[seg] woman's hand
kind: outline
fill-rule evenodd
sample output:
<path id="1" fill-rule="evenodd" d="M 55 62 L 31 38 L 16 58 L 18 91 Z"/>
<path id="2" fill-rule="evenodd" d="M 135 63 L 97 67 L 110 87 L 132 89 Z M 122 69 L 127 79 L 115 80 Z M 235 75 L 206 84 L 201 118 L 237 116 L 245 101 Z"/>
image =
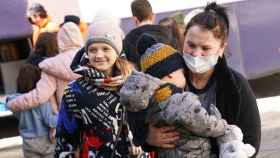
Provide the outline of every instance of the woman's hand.
<path id="1" fill-rule="evenodd" d="M 143 151 L 141 147 L 139 146 L 131 145 L 133 146 L 129 147 L 129 154 L 136 157 L 142 153 L 143 153 Z"/>
<path id="2" fill-rule="evenodd" d="M 179 133 L 175 131 L 175 127 L 171 126 L 162 127 L 158 128 L 153 125 L 155 124 L 149 124 L 149 128 L 148 135 L 146 139 L 146 141 L 149 145 L 157 147 L 166 148 L 173 148 L 175 147 L 175 143 L 179 138 Z"/>

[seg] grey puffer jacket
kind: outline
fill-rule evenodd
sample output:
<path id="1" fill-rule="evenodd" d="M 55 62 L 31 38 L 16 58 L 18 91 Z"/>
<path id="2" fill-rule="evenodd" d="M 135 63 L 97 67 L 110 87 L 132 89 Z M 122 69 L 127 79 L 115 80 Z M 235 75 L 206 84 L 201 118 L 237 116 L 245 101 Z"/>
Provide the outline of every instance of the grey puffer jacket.
<path id="1" fill-rule="evenodd" d="M 227 122 L 214 115 L 219 115 L 219 111 L 212 105 L 210 114 L 203 108 L 197 96 L 190 92 L 176 93 L 175 86 L 171 84 L 161 82 L 160 80 L 149 75 L 139 72 L 133 72 L 124 84 L 120 91 L 120 98 L 121 104 L 126 106 L 128 110 L 135 112 L 148 108 L 148 113 L 145 117 L 147 123 L 152 122 L 156 122 L 156 125 L 160 126 L 167 125 L 172 125 L 178 127 L 177 129 L 181 134 L 181 139 L 176 143 L 177 147 L 173 149 L 157 149 L 159 158 L 211 158 L 211 147 L 209 137 L 218 137 L 224 135 Z"/>

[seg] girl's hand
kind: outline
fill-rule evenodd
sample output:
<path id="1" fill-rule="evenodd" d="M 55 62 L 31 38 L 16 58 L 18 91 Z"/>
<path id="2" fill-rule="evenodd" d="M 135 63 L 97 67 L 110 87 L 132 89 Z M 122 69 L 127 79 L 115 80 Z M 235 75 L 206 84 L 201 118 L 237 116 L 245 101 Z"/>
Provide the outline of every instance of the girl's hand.
<path id="1" fill-rule="evenodd" d="M 7 105 L 8 109 L 12 111 L 13 112 L 18 112 L 22 110 L 15 104 L 14 103 L 13 101 L 9 101 L 8 103 L 7 101 Z"/>
<path id="2" fill-rule="evenodd" d="M 75 152 L 74 154 L 74 158 L 80 158 L 80 154 L 79 147 L 78 147 Z"/>
<path id="3" fill-rule="evenodd" d="M 156 127 L 152 124 L 150 124 L 149 127 L 148 135 L 146 139 L 146 141 L 149 145 L 157 147 L 166 148 L 173 148 L 176 146 L 175 143 L 179 138 L 179 133 L 175 131 L 175 127 L 171 126 L 162 127 L 158 128 Z"/>
<path id="4" fill-rule="evenodd" d="M 104 86 L 113 87 L 119 86 L 120 85 L 124 83 L 124 79 L 123 76 L 119 75 L 121 76 L 117 76 L 109 78 L 107 79 L 109 80 L 105 81 Z"/>

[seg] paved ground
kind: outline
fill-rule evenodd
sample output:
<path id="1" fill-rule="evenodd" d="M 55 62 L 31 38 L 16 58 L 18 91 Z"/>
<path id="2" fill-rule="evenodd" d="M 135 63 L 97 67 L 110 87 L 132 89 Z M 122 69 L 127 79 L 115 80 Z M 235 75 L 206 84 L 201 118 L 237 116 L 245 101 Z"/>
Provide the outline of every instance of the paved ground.
<path id="1" fill-rule="evenodd" d="M 262 124 L 262 133 L 261 146 L 258 158 L 279 158 L 280 156 L 280 128 L 280 96 L 276 97 L 259 99 L 258 102 L 259 107 L 261 116 Z"/>
<path id="2" fill-rule="evenodd" d="M 264 115 L 263 114 L 262 126 L 263 124 L 262 131 L 262 141 L 260 150 L 258 158 L 279 158 L 280 156 L 280 131 L 279 133 L 280 127 L 280 112 L 271 112 Z"/>

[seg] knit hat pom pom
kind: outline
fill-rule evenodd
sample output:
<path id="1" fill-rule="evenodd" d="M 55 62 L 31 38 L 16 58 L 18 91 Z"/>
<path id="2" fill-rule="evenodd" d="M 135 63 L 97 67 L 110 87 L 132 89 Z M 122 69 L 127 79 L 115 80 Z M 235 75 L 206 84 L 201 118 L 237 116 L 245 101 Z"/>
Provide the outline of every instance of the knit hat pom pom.
<path id="1" fill-rule="evenodd" d="M 145 53 L 146 49 L 150 48 L 153 45 L 157 43 L 158 43 L 156 39 L 151 35 L 147 33 L 143 33 L 138 39 L 140 39 L 137 42 L 137 50 L 140 54 L 141 56 Z"/>

